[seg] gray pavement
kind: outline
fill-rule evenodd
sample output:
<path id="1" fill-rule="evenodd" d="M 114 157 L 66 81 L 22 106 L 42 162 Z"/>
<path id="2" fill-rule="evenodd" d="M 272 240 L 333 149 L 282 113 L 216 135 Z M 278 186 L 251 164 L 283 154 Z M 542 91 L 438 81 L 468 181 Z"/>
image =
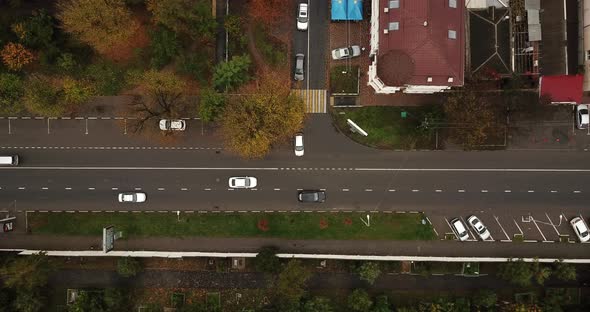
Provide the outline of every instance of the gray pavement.
<path id="1" fill-rule="evenodd" d="M 551 258 L 587 258 L 590 253 L 590 244 L 550 243 L 508 243 L 492 242 L 488 243 L 474 242 L 436 241 L 369 241 L 365 240 L 353 241 L 319 240 L 295 240 L 260 238 L 244 238 L 240 239 L 220 238 L 133 238 L 116 241 L 115 250 L 138 251 L 175 251 L 230 252 L 256 252 L 265 246 L 277 246 L 281 252 L 287 253 L 310 254 L 336 254 L 359 255 L 398 256 L 437 256 L 470 257 Z M 65 237 L 46 235 L 33 235 L 10 233 L 0 240 L 0 249 L 15 249 L 24 248 L 35 250 L 98 250 L 101 244 L 102 237 L 82 236 L 69 236 Z"/>
<path id="2" fill-rule="evenodd" d="M 324 89 L 327 87 L 326 80 L 326 64 L 325 53 L 328 36 L 328 27 L 329 17 L 328 2 L 321 0 L 297 0 L 295 5 L 302 2 L 307 2 L 309 5 L 309 26 L 307 31 L 296 31 L 295 16 L 293 19 L 293 63 L 295 54 L 302 53 L 305 55 L 306 68 L 305 73 L 305 80 L 301 83 L 296 85 L 303 89 Z M 297 12 L 296 7 L 292 11 L 294 17 Z"/>

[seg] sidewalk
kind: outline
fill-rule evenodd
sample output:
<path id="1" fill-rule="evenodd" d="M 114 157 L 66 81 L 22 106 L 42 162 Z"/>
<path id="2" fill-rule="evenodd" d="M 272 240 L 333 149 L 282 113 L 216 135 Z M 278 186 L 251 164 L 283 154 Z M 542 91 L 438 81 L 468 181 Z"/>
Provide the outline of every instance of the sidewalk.
<path id="1" fill-rule="evenodd" d="M 549 258 L 584 259 L 590 258 L 590 244 L 550 243 L 531 243 L 471 242 L 437 241 L 374 241 L 294 240 L 263 238 L 158 238 L 133 238 L 116 241 L 114 250 L 125 251 L 158 251 L 243 252 L 257 252 L 263 246 L 277 246 L 282 253 L 359 255 L 466 257 Z M 0 242 L 0 249 L 61 250 L 100 250 L 102 245 L 102 238 L 98 236 L 63 236 L 33 235 L 14 233 L 4 234 Z"/>

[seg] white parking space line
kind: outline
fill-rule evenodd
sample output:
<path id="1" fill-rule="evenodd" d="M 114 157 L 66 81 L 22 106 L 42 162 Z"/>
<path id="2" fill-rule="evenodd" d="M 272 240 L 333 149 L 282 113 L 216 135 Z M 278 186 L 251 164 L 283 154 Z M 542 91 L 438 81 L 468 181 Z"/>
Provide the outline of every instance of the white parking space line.
<path id="1" fill-rule="evenodd" d="M 463 189 L 459 189 L 458 191 L 459 193 L 463 193 L 466 191 Z"/>
<path id="2" fill-rule="evenodd" d="M 507 233 L 499 221 L 499 218 L 497 216 L 493 216 L 496 221 L 500 227 L 505 236 L 507 241 L 512 241 Z"/>
<path id="3" fill-rule="evenodd" d="M 387 191 L 392 192 L 396 192 L 396 190 L 394 189 L 390 189 Z"/>
<path id="4" fill-rule="evenodd" d="M 279 191 L 282 189 L 278 188 L 274 188 L 274 191 Z"/>
<path id="5" fill-rule="evenodd" d="M 458 239 L 457 234 L 455 232 L 449 222 L 446 217 L 444 218 L 451 231 L 451 232 L 455 237 L 457 241 Z"/>
<path id="6" fill-rule="evenodd" d="M 135 190 L 142 190 L 142 188 L 137 187 L 135 188 L 133 189 Z"/>
<path id="7" fill-rule="evenodd" d="M 549 221 L 550 224 L 554 229 L 558 236 L 559 238 L 560 234 L 559 231 L 557 229 L 557 227 L 556 227 L 547 213 L 545 213 L 546 216 Z"/>
<path id="8" fill-rule="evenodd" d="M 440 189 L 436 189 L 435 192 L 440 193 L 443 191 Z"/>
<path id="9" fill-rule="evenodd" d="M 371 192 L 374 190 L 372 189 L 365 189 L 365 192 Z"/>
<path id="10" fill-rule="evenodd" d="M 514 222 L 520 232 L 520 236 L 521 234 L 524 238 L 524 234 L 522 230 L 518 224 L 516 220 L 513 219 Z"/>
<path id="11" fill-rule="evenodd" d="M 504 190 L 505 193 L 511 193 L 511 190 Z"/>
<path id="12" fill-rule="evenodd" d="M 65 190 L 72 190 L 72 188 L 70 187 L 65 187 Z"/>
<path id="13" fill-rule="evenodd" d="M 347 192 L 350 190 L 347 188 L 342 189 L 343 192 Z"/>
<path id="14" fill-rule="evenodd" d="M 543 241 L 547 241 L 546 237 L 545 236 L 539 227 L 535 219 L 533 218 L 530 219 L 534 222 L 533 223 L 538 230 L 542 237 L 543 237 Z"/>
<path id="15" fill-rule="evenodd" d="M 110 189 L 114 190 L 118 190 L 118 188 L 117 187 L 113 187 Z"/>
<path id="16" fill-rule="evenodd" d="M 89 187 L 88 190 L 95 190 L 95 188 L 93 187 Z"/>
<path id="17" fill-rule="evenodd" d="M 474 240 L 477 240 L 478 235 L 477 237 L 472 231 L 472 230 L 471 226 L 462 218 L 464 217 L 460 217 L 461 221 L 465 224 L 466 227 L 468 232 Z"/>
<path id="18" fill-rule="evenodd" d="M 185 188 L 181 188 L 181 191 L 186 191 L 189 189 Z"/>

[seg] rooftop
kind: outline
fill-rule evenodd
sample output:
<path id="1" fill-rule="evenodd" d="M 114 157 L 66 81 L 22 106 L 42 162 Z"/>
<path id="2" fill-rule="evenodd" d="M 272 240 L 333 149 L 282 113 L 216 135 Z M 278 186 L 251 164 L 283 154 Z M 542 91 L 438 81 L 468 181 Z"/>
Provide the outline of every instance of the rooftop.
<path id="1" fill-rule="evenodd" d="M 464 81 L 465 46 L 464 29 L 464 15 L 465 5 L 464 0 L 374 0 L 379 2 L 379 53 L 377 65 L 377 76 L 388 86 L 418 85 L 449 86 L 462 86 Z"/>

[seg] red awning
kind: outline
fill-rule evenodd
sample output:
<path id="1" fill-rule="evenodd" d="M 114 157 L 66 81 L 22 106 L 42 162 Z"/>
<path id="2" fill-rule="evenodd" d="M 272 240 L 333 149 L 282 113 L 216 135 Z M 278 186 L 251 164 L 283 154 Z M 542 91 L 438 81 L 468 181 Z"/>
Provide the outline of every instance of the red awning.
<path id="1" fill-rule="evenodd" d="M 583 75 L 560 75 L 556 76 L 542 76 L 540 83 L 540 96 L 548 95 L 553 103 L 575 103 L 580 104 L 582 100 L 583 90 Z"/>

